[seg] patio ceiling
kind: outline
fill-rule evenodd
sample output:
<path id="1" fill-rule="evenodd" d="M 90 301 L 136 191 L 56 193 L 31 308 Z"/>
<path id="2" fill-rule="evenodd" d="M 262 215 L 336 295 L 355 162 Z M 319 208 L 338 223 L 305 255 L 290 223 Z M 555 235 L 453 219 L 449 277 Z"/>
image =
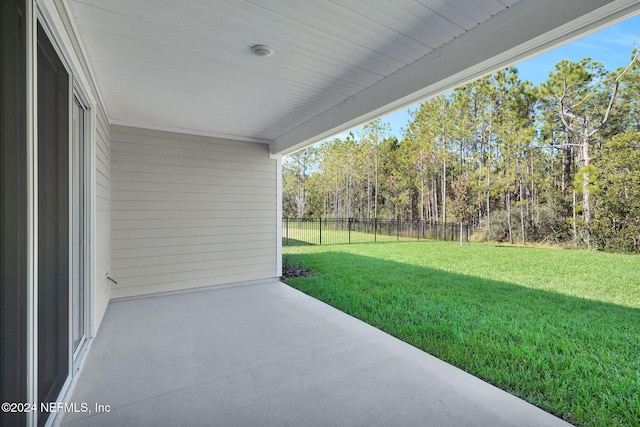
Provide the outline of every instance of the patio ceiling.
<path id="1" fill-rule="evenodd" d="M 640 8 L 640 0 L 321 0 L 311 1 L 271 0 L 68 0 L 69 7 L 111 123 L 269 143 L 273 154 L 285 154 L 518 61 L 633 14 Z M 271 46 L 275 52 L 269 57 L 255 56 L 250 48 L 258 43 Z"/>

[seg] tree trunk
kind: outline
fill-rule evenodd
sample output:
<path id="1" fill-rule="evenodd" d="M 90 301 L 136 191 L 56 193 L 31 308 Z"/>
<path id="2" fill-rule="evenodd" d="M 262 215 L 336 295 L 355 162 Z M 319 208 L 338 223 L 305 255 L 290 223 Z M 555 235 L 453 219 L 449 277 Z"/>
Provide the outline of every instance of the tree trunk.
<path id="1" fill-rule="evenodd" d="M 491 174 L 489 169 L 487 169 L 487 184 L 486 205 L 487 227 L 487 237 L 486 235 L 487 240 L 491 240 L 491 222 L 490 205 L 491 183 L 490 178 Z"/>
<path id="2" fill-rule="evenodd" d="M 577 219 L 576 206 L 576 193 L 574 189 L 573 193 L 572 204 L 573 209 L 572 212 L 572 228 L 574 244 L 577 244 L 578 242 L 577 227 L 576 223 Z"/>
<path id="3" fill-rule="evenodd" d="M 371 217 L 371 177 L 369 172 L 367 175 L 367 217 L 370 221 Z"/>
<path id="4" fill-rule="evenodd" d="M 420 210 L 419 219 L 424 222 L 425 216 L 425 194 L 426 188 L 425 181 L 423 173 L 420 179 Z"/>
<path id="5" fill-rule="evenodd" d="M 303 218 L 305 210 L 305 189 L 303 185 L 300 185 L 298 189 L 298 201 L 297 212 L 298 218 Z"/>
<path id="6" fill-rule="evenodd" d="M 571 175 L 571 160 L 572 156 L 569 152 L 569 148 L 564 148 L 566 149 L 562 149 L 562 163 L 561 167 L 562 171 L 561 192 L 563 200 L 566 196 L 566 192 L 569 187 L 568 180 Z"/>
<path id="7" fill-rule="evenodd" d="M 443 226 L 442 224 L 443 230 L 443 239 L 446 240 L 446 166 L 446 160 L 447 159 L 443 160 L 443 165 L 442 188 L 442 218 Z"/>
<path id="8" fill-rule="evenodd" d="M 434 218 L 436 219 L 436 223 L 439 220 L 438 199 L 437 178 L 434 174 L 433 181 L 433 186 L 434 214 Z"/>
<path id="9" fill-rule="evenodd" d="M 374 218 L 377 218 L 377 206 L 378 196 L 379 186 L 378 169 L 378 165 L 379 157 L 378 146 L 376 142 L 375 170 L 375 185 L 374 206 Z"/>
<path id="10" fill-rule="evenodd" d="M 513 238 L 512 216 L 511 207 L 511 200 L 510 193 L 508 190 L 505 194 L 505 201 L 507 212 L 507 217 L 508 233 L 510 245 L 514 243 Z"/>
<path id="11" fill-rule="evenodd" d="M 339 176 L 337 172 L 336 175 L 336 179 L 334 189 L 334 199 L 333 203 L 334 207 L 334 218 L 338 218 L 340 213 L 339 208 L 340 210 L 340 206 L 339 200 L 340 202 L 339 187 Z"/>
<path id="12" fill-rule="evenodd" d="M 583 198 L 582 202 L 583 208 L 583 217 L 585 225 L 585 237 L 588 249 L 591 249 L 590 233 L 591 229 L 591 215 L 590 188 L 590 176 L 588 166 L 590 166 L 590 151 L 589 140 L 587 136 L 584 136 L 582 142 L 581 147 L 582 153 L 583 167 L 582 180 L 583 178 L 582 187 L 582 194 Z"/>
<path id="13" fill-rule="evenodd" d="M 520 203 L 521 228 L 522 240 L 522 244 L 526 246 L 526 241 L 525 218 L 525 204 L 523 198 L 523 194 L 522 177 L 519 181 Z"/>
<path id="14" fill-rule="evenodd" d="M 517 167 L 519 176 L 518 179 L 519 193 L 520 215 L 521 237 L 523 245 L 526 245 L 525 217 L 525 204 L 523 186 L 523 180 L 522 171 L 519 163 Z"/>

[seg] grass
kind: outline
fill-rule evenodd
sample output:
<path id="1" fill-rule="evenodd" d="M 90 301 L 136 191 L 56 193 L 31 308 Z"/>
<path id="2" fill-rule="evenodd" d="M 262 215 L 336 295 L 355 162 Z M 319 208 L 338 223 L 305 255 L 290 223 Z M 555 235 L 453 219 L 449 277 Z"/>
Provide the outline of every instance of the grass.
<path id="1" fill-rule="evenodd" d="M 640 425 L 640 257 L 636 256 L 556 249 L 532 248 L 477 244 L 462 247 L 452 242 L 400 242 L 356 245 L 285 247 L 285 262 L 304 266 L 316 272 L 318 276 L 287 279 L 290 285 L 399 338 L 574 424 L 587 426 Z"/>

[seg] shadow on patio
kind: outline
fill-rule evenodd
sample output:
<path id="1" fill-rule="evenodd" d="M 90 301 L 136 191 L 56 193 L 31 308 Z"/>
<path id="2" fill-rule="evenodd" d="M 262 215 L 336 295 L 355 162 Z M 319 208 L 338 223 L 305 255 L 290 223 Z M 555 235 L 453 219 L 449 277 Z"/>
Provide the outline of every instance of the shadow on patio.
<path id="1" fill-rule="evenodd" d="M 111 302 L 100 330 L 90 350 L 72 395 L 72 402 L 85 403 L 91 412 L 65 414 L 61 425 L 75 426 L 242 425 L 278 426 L 285 425 L 445 425 L 449 426 L 568 425 L 562 421 L 527 403 L 327 305 L 276 281 L 272 281 L 115 301 Z M 109 412 L 95 413 L 95 404 L 109 406 Z"/>

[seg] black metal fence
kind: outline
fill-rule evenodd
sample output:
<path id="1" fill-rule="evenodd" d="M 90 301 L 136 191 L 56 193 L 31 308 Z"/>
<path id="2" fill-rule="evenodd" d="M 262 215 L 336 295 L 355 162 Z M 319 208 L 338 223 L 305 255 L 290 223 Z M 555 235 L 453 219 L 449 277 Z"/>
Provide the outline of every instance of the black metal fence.
<path id="1" fill-rule="evenodd" d="M 375 219 L 367 220 L 352 218 L 337 219 L 333 218 L 283 218 L 282 234 L 283 234 L 283 246 L 376 242 L 408 240 L 443 240 L 460 241 L 461 224 L 420 221 L 385 220 Z M 463 240 L 468 242 L 468 226 L 462 226 Z"/>

